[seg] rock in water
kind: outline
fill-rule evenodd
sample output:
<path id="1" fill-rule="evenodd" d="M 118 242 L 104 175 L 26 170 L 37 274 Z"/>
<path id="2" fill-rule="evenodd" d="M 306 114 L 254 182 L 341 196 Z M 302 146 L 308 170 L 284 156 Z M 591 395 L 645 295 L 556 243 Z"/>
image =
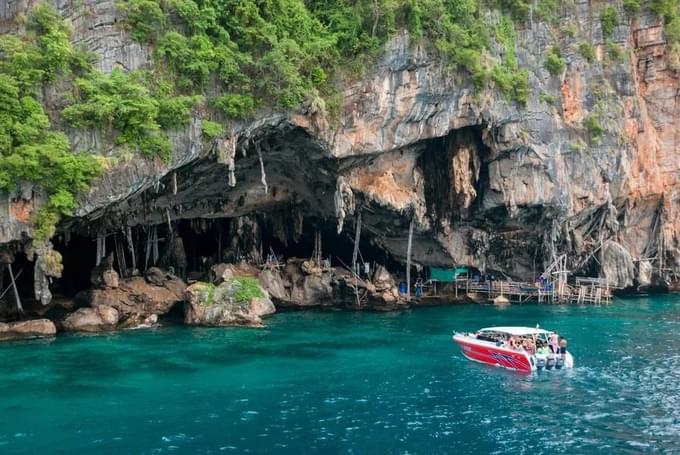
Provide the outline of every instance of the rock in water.
<path id="1" fill-rule="evenodd" d="M 639 286 L 647 286 L 651 285 L 652 281 L 653 273 L 653 266 L 649 260 L 640 260 L 638 263 L 638 272 L 637 281 Z"/>
<path id="2" fill-rule="evenodd" d="M 94 289 L 81 292 L 76 297 L 80 304 L 93 308 L 97 308 L 101 306 L 115 308 L 118 312 L 121 328 L 127 328 L 154 325 L 148 321 L 156 320 L 158 315 L 163 315 L 169 312 L 174 305 L 184 300 L 184 294 L 186 287 L 185 283 L 180 279 L 159 269 L 151 268 L 145 278 L 139 277 L 130 278 L 122 281 L 117 288 Z"/>
<path id="3" fill-rule="evenodd" d="M 373 277 L 373 283 L 377 291 L 391 290 L 395 285 L 392 275 L 388 272 L 386 268 L 381 265 L 378 265 L 375 270 Z"/>
<path id="4" fill-rule="evenodd" d="M 612 287 L 624 288 L 632 286 L 635 275 L 635 267 L 632 256 L 623 246 L 613 240 L 609 240 L 603 245 L 602 266 L 602 273 Z"/>
<path id="5" fill-rule="evenodd" d="M 54 323 L 47 319 L 38 319 L 34 320 L 6 323 L 0 323 L 0 341 L 19 340 L 24 339 L 53 337 L 56 333 L 56 327 Z"/>
<path id="6" fill-rule="evenodd" d="M 240 276 L 224 282 L 216 286 L 209 283 L 198 282 L 188 287 L 186 291 L 185 310 L 185 324 L 190 325 L 217 326 L 228 326 L 237 325 L 258 326 L 262 324 L 262 317 L 275 313 L 275 308 L 268 295 L 262 288 L 256 278 L 248 276 Z"/>
<path id="7" fill-rule="evenodd" d="M 216 284 L 233 279 L 234 275 L 234 267 L 230 264 L 220 263 L 211 267 L 209 277 L 211 282 Z"/>
<path id="8" fill-rule="evenodd" d="M 82 308 L 71 314 L 62 322 L 62 327 L 65 331 L 88 332 L 100 332 L 114 330 L 118 324 L 119 318 L 119 314 L 116 309 L 105 305 L 101 305 L 95 308 Z"/>
<path id="9" fill-rule="evenodd" d="M 286 282 L 281 273 L 269 270 L 263 270 L 258 277 L 263 287 L 273 299 L 281 301 L 289 301 L 290 297 L 289 293 L 286 289 Z"/>
<path id="10" fill-rule="evenodd" d="M 304 292 L 304 299 L 302 303 L 305 305 L 320 306 L 329 303 L 333 296 L 333 290 L 330 284 L 331 277 L 327 274 L 321 275 L 309 275 L 305 277 L 303 286 Z"/>
<path id="11" fill-rule="evenodd" d="M 501 295 L 493 299 L 493 301 L 494 305 L 501 306 L 505 306 L 510 304 L 510 302 L 507 297 Z"/>

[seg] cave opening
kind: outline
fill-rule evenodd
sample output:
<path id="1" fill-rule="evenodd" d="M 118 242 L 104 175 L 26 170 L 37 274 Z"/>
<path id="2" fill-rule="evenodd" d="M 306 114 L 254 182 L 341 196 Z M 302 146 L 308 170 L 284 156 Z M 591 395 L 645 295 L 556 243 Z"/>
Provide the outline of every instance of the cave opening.
<path id="1" fill-rule="evenodd" d="M 54 280 L 52 288 L 53 295 L 60 294 L 67 297 L 72 297 L 81 291 L 90 288 L 90 276 L 96 262 L 96 238 L 73 233 L 69 236 L 68 241 L 62 237 L 54 242 L 54 247 L 62 256 L 63 269 L 61 278 Z"/>
<path id="2" fill-rule="evenodd" d="M 335 220 L 327 220 L 320 217 L 308 217 L 304 219 L 297 235 L 289 219 L 279 218 L 279 214 L 266 213 L 237 218 L 203 219 L 181 220 L 176 224 L 177 234 L 181 237 L 187 261 L 187 277 L 195 279 L 204 278 L 211 266 L 219 262 L 234 263 L 243 260 L 247 262 L 262 262 L 274 257 L 280 264 L 291 258 L 306 260 L 314 256 L 317 231 L 320 236 L 322 257 L 329 260 L 333 267 L 351 267 L 354 244 L 354 232 L 344 231 L 338 235 Z M 381 264 L 389 269 L 396 268 L 398 263 L 382 248 L 375 243 L 370 233 L 363 232 L 359 244 L 357 263 Z M 170 263 L 161 263 L 165 267 L 174 265 Z"/>
<path id="3" fill-rule="evenodd" d="M 418 164 L 424 175 L 428 177 L 423 184 L 428 213 L 432 214 L 436 220 L 464 221 L 469 219 L 481 208 L 489 178 L 487 162 L 490 155 L 490 149 L 484 142 L 482 136 L 484 125 L 472 125 L 451 131 L 447 136 L 427 140 L 423 153 L 419 157 Z"/>

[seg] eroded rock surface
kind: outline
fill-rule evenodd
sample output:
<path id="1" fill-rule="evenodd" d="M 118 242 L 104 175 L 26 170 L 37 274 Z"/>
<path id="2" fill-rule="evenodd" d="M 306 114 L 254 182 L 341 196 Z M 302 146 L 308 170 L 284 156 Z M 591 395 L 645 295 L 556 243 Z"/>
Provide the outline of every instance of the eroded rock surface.
<path id="1" fill-rule="evenodd" d="M 183 302 L 186 285 L 181 279 L 156 268 L 151 268 L 145 277 L 134 277 L 122 280 L 116 288 L 93 289 L 81 292 L 77 297 L 77 301 L 81 304 L 95 310 L 101 307 L 115 309 L 118 315 L 116 324 L 120 323 L 121 328 L 152 325 L 157 321 L 158 316 L 167 314 L 173 306 Z M 92 312 L 87 313 L 91 316 Z"/>
<path id="2" fill-rule="evenodd" d="M 81 308 L 66 317 L 61 324 L 61 328 L 66 331 L 81 332 L 88 332 L 93 333 L 115 330 L 119 321 L 119 313 L 115 308 L 104 305 L 98 305 L 97 307 L 89 308 Z"/>
<path id="3" fill-rule="evenodd" d="M 47 319 L 37 319 L 33 320 L 7 323 L 0 322 L 0 341 L 20 340 L 27 339 L 53 337 L 56 333 L 56 327 L 53 322 Z"/>

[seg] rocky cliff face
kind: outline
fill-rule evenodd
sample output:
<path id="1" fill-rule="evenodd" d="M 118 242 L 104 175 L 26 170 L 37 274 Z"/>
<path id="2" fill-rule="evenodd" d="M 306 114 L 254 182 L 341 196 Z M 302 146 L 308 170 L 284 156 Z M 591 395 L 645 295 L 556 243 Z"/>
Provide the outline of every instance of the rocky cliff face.
<path id="1" fill-rule="evenodd" d="M 306 220 L 350 229 L 359 211 L 372 244 L 404 262 L 409 222 L 414 220 L 413 262 L 422 265 L 465 264 L 530 279 L 561 255 L 567 253 L 570 269 L 580 274 L 604 274 L 618 287 L 650 283 L 649 266 L 673 278 L 680 272 L 680 116 L 678 72 L 673 68 L 659 18 L 645 12 L 616 26 L 610 44 L 603 40 L 599 16 L 603 4 L 613 4 L 625 18 L 620 2 L 577 2 L 560 11 L 559 28 L 531 20 L 518 29 L 515 52 L 520 66 L 529 70 L 531 92 L 526 107 L 508 101 L 493 88 L 477 93 L 464 75 L 451 71 L 424 43 L 414 44 L 405 33 L 391 39 L 378 61 L 359 79 L 344 82 L 342 110 L 336 117 L 309 106 L 296 113 L 263 113 L 253 122 L 230 125 L 227 135 L 207 144 L 201 140 L 199 119 L 184 131 L 173 132 L 174 155 L 169 165 L 135 158 L 121 160 L 98 181 L 74 218 L 65 222 L 61 230 L 89 235 L 129 227 L 167 224 L 180 219 L 234 218 L 267 213 L 277 238 L 284 243 L 295 241 Z M 100 69 L 149 67 L 151 50 L 132 42 L 119 27 L 113 0 L 57 1 L 55 5 L 75 29 L 75 40 L 100 55 Z M 15 194 L 3 205 L 1 243 L 20 238 L 33 203 L 30 195 Z M 16 30 L 17 17 L 31 2 L 0 0 L 0 31 Z M 558 43 L 566 64 L 561 74 L 553 75 L 543 67 L 548 49 Z M 70 130 L 72 141 L 79 149 L 100 148 L 98 135 Z M 596 59 L 590 63 L 579 52 L 580 42 L 595 46 Z M 594 118 L 603 132 L 594 138 L 586 126 Z M 611 57 L 611 46 L 617 46 L 621 57 Z"/>

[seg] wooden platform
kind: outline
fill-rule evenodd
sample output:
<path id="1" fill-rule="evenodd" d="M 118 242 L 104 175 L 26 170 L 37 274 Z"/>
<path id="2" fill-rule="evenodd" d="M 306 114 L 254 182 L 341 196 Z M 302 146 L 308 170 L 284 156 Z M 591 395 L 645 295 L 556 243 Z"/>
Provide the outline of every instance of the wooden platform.
<path id="1" fill-rule="evenodd" d="M 536 301 L 540 303 L 566 303 L 589 304 L 609 304 L 611 300 L 611 290 L 605 285 L 592 283 L 572 285 L 564 283 L 560 286 L 549 285 L 545 286 L 522 282 L 507 281 L 477 282 L 466 279 L 458 279 L 454 284 L 457 298 L 466 296 L 474 300 L 486 300 L 491 301 L 500 296 L 504 296 L 512 303 L 523 303 L 531 301 Z"/>

